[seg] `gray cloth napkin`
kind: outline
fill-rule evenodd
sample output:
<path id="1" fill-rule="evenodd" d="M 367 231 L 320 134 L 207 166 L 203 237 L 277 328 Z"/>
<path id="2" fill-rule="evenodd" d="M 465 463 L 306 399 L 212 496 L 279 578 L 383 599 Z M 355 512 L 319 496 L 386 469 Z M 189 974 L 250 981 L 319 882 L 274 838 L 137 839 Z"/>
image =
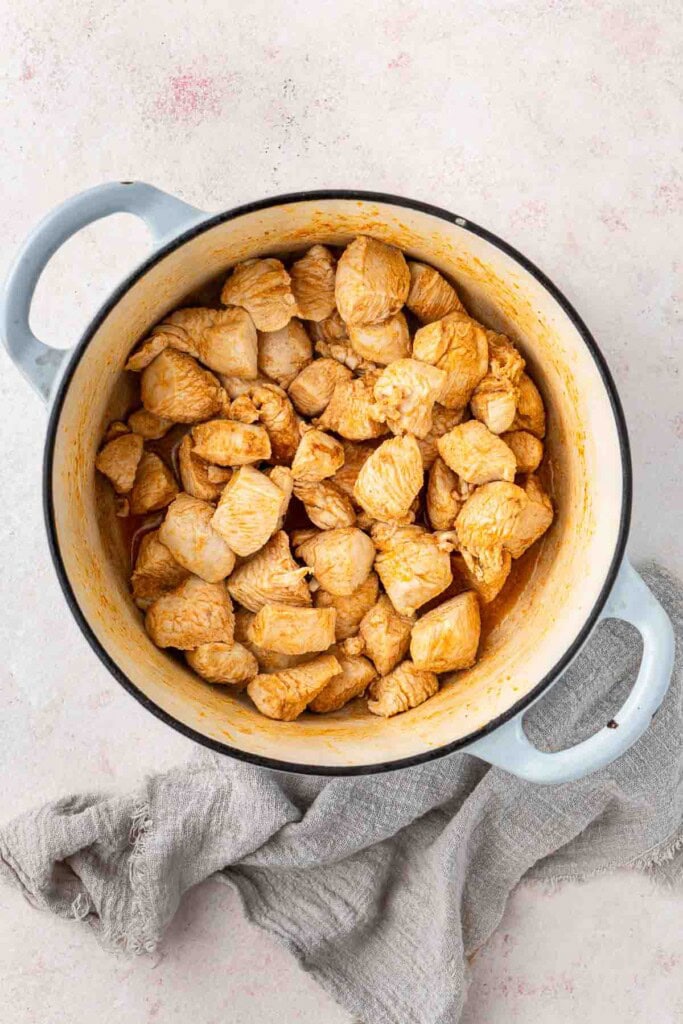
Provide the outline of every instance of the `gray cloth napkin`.
<path id="1" fill-rule="evenodd" d="M 567 879 L 624 866 L 648 869 L 672 883 L 683 878 L 683 692 L 679 655 L 671 688 L 646 735 L 618 762 L 582 781 L 548 788 L 525 783 L 464 753 L 414 768 L 370 777 L 327 779 L 273 773 L 198 750 L 191 764 L 149 779 L 136 795 L 110 797 L 94 794 L 71 796 L 17 818 L 0 832 L 0 873 L 20 888 L 34 905 L 89 923 L 104 942 L 131 952 L 153 952 L 186 890 L 215 873 L 238 890 L 247 916 L 283 943 L 341 1004 L 368 1024 L 454 1024 L 465 998 L 467 958 L 489 938 L 501 919 L 508 896 L 522 878 Z M 641 647 L 635 630 L 621 622 L 604 623 L 562 680 L 529 713 L 525 723 L 532 740 L 545 749 L 558 749 L 587 735 L 617 711 L 636 675 Z M 673 619 L 678 638 L 683 628 L 683 604 L 677 583 L 656 568 L 643 574 Z"/>

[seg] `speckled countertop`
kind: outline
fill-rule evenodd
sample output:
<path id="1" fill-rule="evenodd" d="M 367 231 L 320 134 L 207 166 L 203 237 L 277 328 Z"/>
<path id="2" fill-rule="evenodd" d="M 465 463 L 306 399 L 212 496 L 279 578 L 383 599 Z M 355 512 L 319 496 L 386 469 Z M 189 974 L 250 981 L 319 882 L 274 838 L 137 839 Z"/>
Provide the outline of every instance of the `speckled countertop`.
<path id="1" fill-rule="evenodd" d="M 680 400 L 683 176 L 680 156 L 682 27 L 678 0 L 577 0 L 464 0 L 456 5 L 404 0 L 304 2 L 288 8 L 268 0 L 240 4 L 164 2 L 101 4 L 85 1 L 28 0 L 4 7 L 1 270 L 27 231 L 51 206 L 84 187 L 114 179 L 145 179 L 211 211 L 273 193 L 337 185 L 390 191 L 437 203 L 487 226 L 523 251 L 553 278 L 583 315 L 609 360 L 627 411 L 635 466 L 633 558 L 657 557 L 683 574 L 680 534 L 683 416 Z M 0 812 L 3 820 L 34 804 L 72 791 L 132 787 L 143 773 L 184 760 L 190 744 L 142 710 L 110 677 L 88 648 L 66 608 L 50 564 L 41 518 L 40 479 L 45 410 L 0 352 L 0 559 L 0 641 Z M 244 922 L 232 893 L 212 883 L 192 893 L 182 906 L 158 965 L 114 959 L 102 952 L 84 927 L 32 912 L 14 893 L 0 888 L 0 1021 L 82 1024 L 128 1021 L 264 1022 L 350 1022 L 274 943 Z M 475 960 L 465 1024 L 651 1023 L 674 1024 L 683 1020 L 682 896 L 655 891 L 644 878 L 623 874 L 553 891 L 523 887 L 513 896 L 500 931 Z M 146 253 L 145 230 L 131 218 L 120 216 L 85 230 L 62 249 L 41 280 L 33 313 L 35 331 L 58 345 L 70 346 L 111 285 Z"/>

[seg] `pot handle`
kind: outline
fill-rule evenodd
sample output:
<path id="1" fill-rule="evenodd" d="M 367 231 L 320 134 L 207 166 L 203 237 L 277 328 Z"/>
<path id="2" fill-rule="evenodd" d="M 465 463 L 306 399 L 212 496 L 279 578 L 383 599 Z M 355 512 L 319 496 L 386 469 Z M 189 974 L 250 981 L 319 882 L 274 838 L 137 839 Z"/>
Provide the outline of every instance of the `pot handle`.
<path id="1" fill-rule="evenodd" d="M 567 749 L 549 753 L 538 750 L 527 737 L 522 726 L 523 712 L 487 736 L 467 747 L 467 751 L 525 780 L 543 784 L 557 784 L 579 779 L 609 764 L 631 747 L 647 729 L 669 686 L 673 668 L 675 646 L 673 628 L 669 617 L 642 579 L 625 558 L 601 618 L 621 619 L 634 625 L 642 635 L 643 655 L 635 683 L 626 701 L 610 723 L 589 738 Z"/>
<path id="2" fill-rule="evenodd" d="M 37 226 L 22 246 L 7 277 L 0 309 L 0 328 L 5 346 L 12 360 L 46 403 L 55 380 L 68 356 L 67 350 L 53 348 L 40 341 L 32 332 L 29 323 L 30 308 L 37 283 L 48 262 L 61 245 L 84 226 L 115 213 L 127 212 L 140 217 L 151 231 L 154 249 L 185 228 L 206 218 L 207 214 L 152 186 L 141 182 L 111 182 L 77 194 L 52 210 Z"/>

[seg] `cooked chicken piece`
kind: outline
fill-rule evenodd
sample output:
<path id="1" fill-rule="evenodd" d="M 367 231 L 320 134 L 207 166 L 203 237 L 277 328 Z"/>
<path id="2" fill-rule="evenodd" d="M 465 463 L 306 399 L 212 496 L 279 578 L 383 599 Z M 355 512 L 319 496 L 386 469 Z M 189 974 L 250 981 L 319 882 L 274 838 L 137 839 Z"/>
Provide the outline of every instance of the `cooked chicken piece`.
<path id="1" fill-rule="evenodd" d="M 221 410 L 223 399 L 223 390 L 217 378 L 207 370 L 201 368 L 194 358 L 172 348 L 167 348 L 143 371 L 141 381 L 141 396 L 144 407 L 158 416 L 180 423 L 193 423 L 210 417 Z"/>
<path id="2" fill-rule="evenodd" d="M 148 609 L 145 620 L 145 627 L 153 642 L 159 647 L 172 647 L 184 650 L 195 649 L 203 644 L 218 642 L 233 644 L 234 618 L 231 601 L 223 582 L 209 583 L 195 576 L 190 576 L 172 590 L 158 598 Z"/>
<path id="3" fill-rule="evenodd" d="M 281 261 L 273 258 L 251 259 L 237 265 L 223 287 L 220 300 L 226 305 L 233 305 L 242 307 L 248 311 L 258 331 L 277 331 L 284 327 L 297 312 L 296 300 L 292 291 L 290 277 Z"/>
<path id="4" fill-rule="evenodd" d="M 274 332 L 258 332 L 258 369 L 267 377 L 286 389 L 303 369 L 310 364 L 313 358 L 313 345 L 300 319 L 293 318 L 284 328 Z"/>
<path id="5" fill-rule="evenodd" d="M 132 429 L 125 423 L 121 421 L 112 421 L 108 426 L 102 438 L 101 446 L 103 447 L 111 441 L 126 434 L 130 433 Z"/>
<path id="6" fill-rule="evenodd" d="M 441 319 L 421 328 L 416 332 L 413 345 L 413 357 L 436 366 L 447 372 L 447 379 L 439 399 L 439 403 L 449 408 L 462 408 L 468 403 L 474 389 L 486 374 L 488 367 L 488 344 L 485 329 L 464 312 L 454 312 Z"/>
<path id="7" fill-rule="evenodd" d="M 160 542 L 157 529 L 144 535 L 141 541 L 131 579 L 133 599 L 138 607 L 145 610 L 163 594 L 175 588 L 189 576 L 189 572 L 175 560 L 166 546 Z"/>
<path id="8" fill-rule="evenodd" d="M 178 495 L 178 487 L 172 472 L 156 454 L 149 452 L 143 452 L 137 470 L 133 487 L 130 496 L 130 512 L 134 515 L 141 515 L 160 510 L 168 505 Z"/>
<path id="9" fill-rule="evenodd" d="M 294 486 L 294 494 L 304 505 L 307 514 L 312 523 L 321 530 L 325 530 L 356 525 L 356 514 L 351 499 L 335 484 L 330 479 L 317 482 L 299 481 Z"/>
<path id="10" fill-rule="evenodd" d="M 404 314 L 400 312 L 388 319 L 375 324 L 361 324 L 348 327 L 349 338 L 352 348 L 362 359 L 385 366 L 398 359 L 409 357 L 411 350 L 411 341 L 407 323 Z"/>
<path id="11" fill-rule="evenodd" d="M 411 658 L 416 667 L 437 673 L 456 671 L 471 667 L 476 661 L 481 629 L 481 620 L 478 600 L 473 590 L 454 597 L 428 612 L 417 621 L 412 630 L 410 649 Z"/>
<path id="12" fill-rule="evenodd" d="M 377 369 L 377 364 L 361 357 L 347 339 L 330 342 L 315 341 L 315 353 L 324 358 L 331 358 L 339 362 L 359 376 Z"/>
<path id="13" fill-rule="evenodd" d="M 269 650 L 292 655 L 326 651 L 335 641 L 335 625 L 336 611 L 332 608 L 313 608 L 295 607 L 283 604 L 266 604 L 260 608 L 248 630 L 248 639 L 259 646 Z"/>
<path id="14" fill-rule="evenodd" d="M 465 588 L 475 590 L 482 602 L 489 603 L 497 597 L 506 582 L 511 570 L 512 558 L 508 551 L 503 551 L 499 557 L 481 559 L 464 549 L 461 553 L 452 555 L 452 566 L 455 576 L 461 580 Z"/>
<path id="15" fill-rule="evenodd" d="M 445 463 L 441 458 L 437 456 L 430 470 L 429 474 L 426 498 L 426 508 L 429 521 L 433 529 L 438 531 L 449 530 L 453 528 L 457 515 L 462 505 L 473 489 L 473 487 L 460 479 Z"/>
<path id="16" fill-rule="evenodd" d="M 235 564 L 235 555 L 220 534 L 213 529 L 211 522 L 215 511 L 213 505 L 181 492 L 169 506 L 164 520 L 159 529 L 159 539 L 169 550 L 177 562 L 197 576 L 212 583 L 225 579 L 231 572 Z"/>
<path id="17" fill-rule="evenodd" d="M 372 536 L 379 553 L 375 560 L 375 568 L 394 607 L 402 615 L 410 616 L 420 607 L 445 590 L 452 581 L 449 553 L 453 544 L 446 544 L 434 535 L 427 533 L 423 527 L 415 525 L 392 528 L 380 524 L 373 528 Z"/>
<path id="18" fill-rule="evenodd" d="M 465 409 L 448 409 L 439 404 L 435 404 L 432 411 L 432 427 L 424 439 L 416 438 L 422 455 L 424 471 L 428 471 L 438 455 L 437 443 L 438 439 L 454 427 L 461 423 L 465 414 Z"/>
<path id="19" fill-rule="evenodd" d="M 487 329 L 486 334 L 489 347 L 489 369 L 491 374 L 500 379 L 505 378 L 514 384 L 518 384 L 525 367 L 525 360 L 519 351 L 506 335 Z"/>
<path id="20" fill-rule="evenodd" d="M 163 351 L 168 347 L 169 343 L 168 337 L 164 335 L 152 335 L 144 340 L 128 359 L 124 368 L 129 371 L 136 372 L 141 372 Z"/>
<path id="21" fill-rule="evenodd" d="M 187 651 L 185 656 L 188 663 L 195 672 L 211 684 L 229 684 L 240 690 L 258 674 L 259 668 L 257 660 L 249 650 L 239 643 L 228 644 L 220 642 L 201 645 L 194 650 Z"/>
<path id="22" fill-rule="evenodd" d="M 471 420 L 454 428 L 438 440 L 437 447 L 440 455 L 446 464 L 465 481 L 472 484 L 483 484 L 497 480 L 514 481 L 516 464 L 513 452 L 498 436 L 489 431 L 485 425 L 477 420 Z"/>
<path id="23" fill-rule="evenodd" d="M 276 385 L 256 385 L 250 395 L 253 404 L 257 411 L 260 421 L 267 431 L 271 446 L 271 458 L 275 463 L 290 465 L 298 448 L 300 437 L 299 422 L 289 397 Z"/>
<path id="24" fill-rule="evenodd" d="M 183 438 L 178 448 L 178 466 L 182 484 L 184 491 L 196 498 L 206 502 L 212 502 L 218 499 L 225 485 L 232 475 L 232 469 L 215 466 L 211 466 L 193 452 L 193 439 L 188 432 Z"/>
<path id="25" fill-rule="evenodd" d="M 254 379 L 257 374 L 256 362 L 257 346 L 255 327 L 248 313 L 238 308 L 220 310 L 200 307 L 177 310 L 154 328 L 151 339 L 163 339 L 166 346 L 191 355 L 216 372 Z M 137 354 L 136 367 L 145 357 L 140 349 Z"/>
<path id="26" fill-rule="evenodd" d="M 231 401 L 227 409 L 227 414 L 226 418 L 239 422 L 247 424 L 252 424 L 258 422 L 259 418 L 259 412 L 254 404 L 250 395 L 251 390 L 242 394 Z"/>
<path id="27" fill-rule="evenodd" d="M 386 426 L 377 420 L 375 415 L 376 409 L 374 394 L 374 387 L 379 375 L 377 372 L 367 374 L 362 378 L 342 381 L 336 384 L 331 399 L 316 424 L 322 428 L 332 430 L 348 440 L 366 440 L 378 437 L 388 432 Z"/>
<path id="28" fill-rule="evenodd" d="M 518 558 L 547 531 L 553 521 L 554 513 L 552 502 L 543 489 L 537 477 L 532 474 L 526 477 L 523 486 L 528 502 L 521 512 L 514 526 L 512 536 L 506 546 L 513 558 Z"/>
<path id="29" fill-rule="evenodd" d="M 409 660 L 405 660 L 389 674 L 374 681 L 370 687 L 367 709 L 372 713 L 384 717 L 390 717 L 416 707 L 438 692 L 439 684 L 437 676 L 432 672 L 419 669 Z"/>
<path id="30" fill-rule="evenodd" d="M 322 588 L 337 596 L 348 596 L 358 589 L 371 572 L 375 553 L 373 541 L 362 531 L 354 527 L 347 527 L 320 532 L 302 541 L 295 533 L 293 540 L 297 557 L 301 558 L 312 570 L 315 577 Z"/>
<path id="31" fill-rule="evenodd" d="M 501 438 L 514 453 L 517 465 L 516 470 L 519 474 L 533 473 L 538 468 L 543 458 L 544 450 L 543 442 L 529 432 L 522 430 L 516 430 L 502 434 Z"/>
<path id="32" fill-rule="evenodd" d="M 367 658 L 360 656 L 349 656 L 335 646 L 330 651 L 337 659 L 341 667 L 341 673 L 333 677 L 319 694 L 308 705 L 309 710 L 318 713 L 324 713 L 338 710 L 345 706 L 349 701 L 362 695 L 371 681 L 375 678 L 377 674 L 373 665 Z"/>
<path id="33" fill-rule="evenodd" d="M 476 489 L 463 506 L 456 520 L 456 528 L 462 554 L 471 573 L 485 582 L 496 581 L 505 573 L 505 552 L 512 553 L 512 547 L 521 542 L 518 524 L 530 501 L 524 489 L 512 483 L 499 481 L 486 484 Z M 521 527 L 522 536 L 526 532 L 523 521 Z"/>
<path id="34" fill-rule="evenodd" d="M 519 390 L 516 415 L 511 427 L 512 431 L 524 430 L 541 439 L 545 436 L 546 428 L 546 421 L 545 410 L 542 398 L 535 384 L 527 374 L 522 373 L 519 382 Z"/>
<path id="35" fill-rule="evenodd" d="M 253 387 L 257 384 L 269 384 L 274 383 L 267 377 L 260 375 L 255 379 L 250 380 L 239 377 L 220 374 L 218 376 L 226 395 L 228 407 L 228 419 L 229 417 L 229 407 L 231 402 L 243 395 L 248 395 Z"/>
<path id="36" fill-rule="evenodd" d="M 432 428 L 432 409 L 444 386 L 446 374 L 438 368 L 411 358 L 396 360 L 386 367 L 377 380 L 374 387 L 374 395 L 379 411 L 378 418 L 384 420 L 395 434 L 410 433 L 424 439 Z"/>
<path id="37" fill-rule="evenodd" d="M 407 652 L 409 647 L 412 626 L 415 620 L 414 615 L 406 616 L 399 614 L 386 594 L 382 594 L 372 608 L 367 611 L 360 623 L 359 631 L 364 651 L 372 660 L 379 674 L 383 676 L 388 674 L 402 659 Z"/>
<path id="38" fill-rule="evenodd" d="M 359 472 L 365 462 L 376 449 L 373 445 L 343 441 L 342 445 L 344 454 L 344 464 L 334 475 L 333 482 L 349 497 L 353 500 L 355 483 Z"/>
<path id="39" fill-rule="evenodd" d="M 368 514 L 380 521 L 405 521 L 413 503 L 423 484 L 423 471 L 421 454 L 415 438 L 410 434 L 400 437 L 395 437 L 383 442 L 364 463 L 358 474 L 354 488 L 354 499 Z"/>
<path id="40" fill-rule="evenodd" d="M 337 596 L 321 588 L 315 594 L 314 602 L 316 607 L 334 607 L 337 613 L 335 629 L 336 641 L 343 641 L 355 635 L 364 616 L 377 602 L 379 586 L 378 576 L 372 571 L 363 583 L 352 594 L 345 596 Z"/>
<path id="41" fill-rule="evenodd" d="M 338 262 L 335 285 L 336 305 L 343 320 L 349 325 L 376 323 L 396 314 L 400 311 L 407 298 L 410 286 L 410 274 L 403 253 L 397 248 L 367 236 L 360 236 L 348 245 Z"/>
<path id="42" fill-rule="evenodd" d="M 237 555 L 246 556 L 254 554 L 269 540 L 278 527 L 283 503 L 283 493 L 269 477 L 251 466 L 241 466 L 225 486 L 211 521 L 213 527 Z"/>
<path id="43" fill-rule="evenodd" d="M 413 314 L 425 325 L 441 319 L 452 312 L 464 310 L 456 291 L 446 279 L 432 267 L 423 263 L 409 261 L 410 287 L 406 304 Z"/>
<path id="44" fill-rule="evenodd" d="M 305 580 L 310 570 L 297 564 L 291 555 L 289 539 L 285 532 L 278 530 L 262 549 L 235 569 L 228 581 L 228 590 L 233 600 L 253 612 L 258 612 L 265 604 L 285 604 L 300 607 L 311 606 L 311 595 Z"/>
<path id="45" fill-rule="evenodd" d="M 329 681 L 341 671 L 340 663 L 334 655 L 324 654 L 304 664 L 272 674 L 260 674 L 248 684 L 247 692 L 260 712 L 268 717 L 283 721 L 292 721 L 300 715 L 311 701 L 325 688 Z"/>
<path id="46" fill-rule="evenodd" d="M 128 419 L 128 425 L 129 429 L 147 440 L 157 440 L 163 437 L 170 429 L 173 425 L 173 421 L 169 419 L 158 416 L 142 407 L 130 415 Z"/>
<path id="47" fill-rule="evenodd" d="M 304 319 L 314 321 L 321 321 L 332 315 L 335 309 L 335 274 L 336 266 L 334 257 L 330 250 L 323 245 L 315 244 L 302 257 L 293 263 L 290 269 L 291 286 L 298 308 L 300 316 Z"/>
<path id="48" fill-rule="evenodd" d="M 282 466 L 273 466 L 266 474 L 272 482 L 279 488 L 282 493 L 282 498 L 277 525 L 277 530 L 281 530 L 283 526 L 288 510 L 293 491 L 294 478 L 290 468 Z"/>
<path id="49" fill-rule="evenodd" d="M 194 453 L 206 461 L 223 466 L 242 466 L 269 459 L 271 455 L 271 443 L 266 429 L 261 425 L 244 424 L 236 421 L 217 419 L 196 425 L 192 430 Z"/>
<path id="50" fill-rule="evenodd" d="M 336 360 L 331 358 L 321 358 L 314 361 L 302 369 L 290 385 L 288 389 L 289 396 L 298 412 L 307 416 L 314 416 L 322 413 L 330 401 L 336 385 L 341 381 L 349 381 L 352 376 L 351 371 Z"/>
<path id="51" fill-rule="evenodd" d="M 471 398 L 470 407 L 475 418 L 480 421 L 494 434 L 502 434 L 510 428 L 515 416 L 517 401 L 518 388 L 508 380 L 504 378 L 498 378 L 488 373 L 476 388 Z"/>
<path id="52" fill-rule="evenodd" d="M 332 343 L 346 340 L 348 335 L 347 327 L 335 307 L 335 309 L 330 316 L 318 322 L 309 322 L 308 326 L 308 330 L 314 343 Z"/>
<path id="53" fill-rule="evenodd" d="M 136 433 L 124 433 L 106 443 L 97 456 L 95 462 L 97 470 L 109 479 L 117 494 L 126 494 L 131 491 L 135 481 L 136 475 L 143 453 L 143 438 Z"/>
<path id="54" fill-rule="evenodd" d="M 339 470 L 344 461 L 344 450 L 340 442 L 321 430 L 313 428 L 305 432 L 301 438 L 292 463 L 292 472 L 296 481 L 317 482 L 331 476 Z"/>
<path id="55" fill-rule="evenodd" d="M 260 671 L 268 673 L 290 668 L 311 660 L 316 657 L 315 653 L 304 655 L 289 655 L 266 650 L 248 640 L 248 630 L 255 617 L 255 613 L 242 609 L 238 609 L 235 614 L 235 630 L 234 634 L 235 642 L 239 642 L 253 654 L 257 661 Z"/>

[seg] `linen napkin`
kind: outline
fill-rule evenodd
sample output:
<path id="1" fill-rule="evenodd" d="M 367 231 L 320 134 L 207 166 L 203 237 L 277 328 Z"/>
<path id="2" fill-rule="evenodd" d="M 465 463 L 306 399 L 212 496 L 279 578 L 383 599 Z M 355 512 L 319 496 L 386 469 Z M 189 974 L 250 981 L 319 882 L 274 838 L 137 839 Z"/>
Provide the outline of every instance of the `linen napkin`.
<path id="1" fill-rule="evenodd" d="M 488 939 L 500 921 L 508 896 L 522 878 L 567 879 L 625 866 L 646 869 L 672 883 L 683 880 L 683 689 L 679 654 L 670 691 L 644 737 L 616 763 L 581 781 L 547 788 L 526 783 L 463 752 L 416 768 L 376 776 L 330 779 L 270 772 L 198 749 L 190 764 L 148 779 L 134 796 L 74 795 L 21 816 L 0 831 L 0 875 L 21 888 L 33 905 L 88 923 L 104 943 L 131 953 L 154 952 L 186 889 L 215 874 L 237 889 L 247 916 L 281 942 L 343 1006 L 367 1024 L 454 1024 L 465 999 L 467 958 Z M 543 749 L 557 749 L 583 738 L 617 711 L 636 675 L 642 647 L 635 629 L 621 622 L 604 623 L 559 683 L 525 717 L 529 736 Z M 683 626 L 683 602 L 678 584 L 660 568 L 642 573 L 671 616 L 679 640 Z"/>

